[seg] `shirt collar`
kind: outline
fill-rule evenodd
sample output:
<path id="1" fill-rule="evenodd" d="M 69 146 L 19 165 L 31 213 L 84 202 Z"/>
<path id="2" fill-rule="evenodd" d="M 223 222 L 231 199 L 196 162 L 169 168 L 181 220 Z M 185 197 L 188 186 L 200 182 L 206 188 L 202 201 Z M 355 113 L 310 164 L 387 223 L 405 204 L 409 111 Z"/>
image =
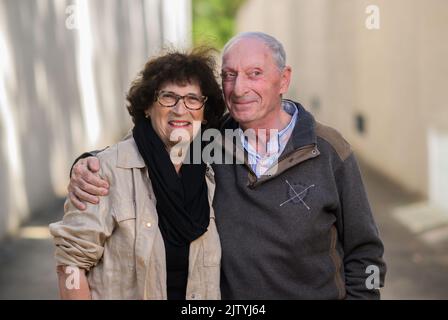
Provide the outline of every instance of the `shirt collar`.
<path id="1" fill-rule="evenodd" d="M 282 106 L 285 112 L 291 115 L 291 119 L 287 126 L 277 133 L 277 140 L 279 145 L 278 150 L 282 149 L 280 145 L 282 142 L 282 138 L 286 135 L 292 132 L 294 128 L 297 121 L 298 115 L 298 109 L 296 105 L 292 101 L 286 100 L 282 100 Z M 259 156 L 255 149 L 248 143 L 248 138 L 242 133 L 244 133 L 240 126 L 238 127 L 238 131 L 240 135 L 242 145 L 247 152 L 252 155 L 259 157 Z"/>
<path id="2" fill-rule="evenodd" d="M 278 133 L 279 137 L 283 136 L 286 133 L 290 130 L 292 130 L 295 125 L 298 115 L 298 109 L 295 104 L 290 101 L 286 100 L 282 100 L 282 104 L 284 111 L 291 115 L 291 119 L 287 126 Z"/>

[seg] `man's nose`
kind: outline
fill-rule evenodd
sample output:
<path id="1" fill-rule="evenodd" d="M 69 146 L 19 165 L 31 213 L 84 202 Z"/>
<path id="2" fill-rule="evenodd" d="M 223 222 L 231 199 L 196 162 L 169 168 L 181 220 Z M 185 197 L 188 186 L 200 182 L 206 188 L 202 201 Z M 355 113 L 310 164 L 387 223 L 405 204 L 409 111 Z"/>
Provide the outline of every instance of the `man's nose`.
<path id="1" fill-rule="evenodd" d="M 244 76 L 240 75 L 239 75 L 235 78 L 233 90 L 233 94 L 238 97 L 239 97 L 245 96 L 248 91 L 248 89 L 247 82 Z"/>

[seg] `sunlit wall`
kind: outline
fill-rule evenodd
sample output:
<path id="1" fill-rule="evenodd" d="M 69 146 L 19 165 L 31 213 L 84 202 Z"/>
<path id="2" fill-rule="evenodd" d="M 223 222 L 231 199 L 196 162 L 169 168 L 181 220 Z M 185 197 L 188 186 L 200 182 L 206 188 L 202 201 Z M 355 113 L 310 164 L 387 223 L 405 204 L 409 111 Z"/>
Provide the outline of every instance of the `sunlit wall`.
<path id="1" fill-rule="evenodd" d="M 21 222 L 32 213 L 43 209 L 57 196 L 65 196 L 69 169 L 74 158 L 84 151 L 103 147 L 113 143 L 129 130 L 131 122 L 125 107 L 125 95 L 130 83 L 150 56 L 157 53 L 162 46 L 187 47 L 191 44 L 191 0 L 93 0 L 0 0 L 0 238 L 16 229 Z"/>
<path id="2" fill-rule="evenodd" d="M 448 59 L 448 0 L 438 0 L 279 0 L 274 2 L 267 0 L 248 0 L 240 11 L 238 18 L 238 31 L 260 30 L 273 34 L 285 44 L 289 63 L 293 68 L 293 81 L 288 95 L 300 101 L 313 112 L 318 119 L 337 128 L 351 142 L 360 158 L 407 189 L 425 196 L 433 202 L 448 209 L 446 199 L 448 184 Z"/>

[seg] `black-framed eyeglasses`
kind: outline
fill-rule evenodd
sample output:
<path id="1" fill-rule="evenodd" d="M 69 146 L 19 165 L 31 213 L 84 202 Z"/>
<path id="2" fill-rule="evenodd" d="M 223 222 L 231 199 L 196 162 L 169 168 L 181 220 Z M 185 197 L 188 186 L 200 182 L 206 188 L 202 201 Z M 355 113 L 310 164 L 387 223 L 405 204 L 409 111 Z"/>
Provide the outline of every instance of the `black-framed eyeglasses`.
<path id="1" fill-rule="evenodd" d="M 182 99 L 186 108 L 192 110 L 198 110 L 202 108 L 207 100 L 207 96 L 198 96 L 193 94 L 189 94 L 181 96 L 169 91 L 157 91 L 156 94 L 156 99 L 162 106 L 167 107 L 174 107 L 178 103 L 180 99 Z"/>

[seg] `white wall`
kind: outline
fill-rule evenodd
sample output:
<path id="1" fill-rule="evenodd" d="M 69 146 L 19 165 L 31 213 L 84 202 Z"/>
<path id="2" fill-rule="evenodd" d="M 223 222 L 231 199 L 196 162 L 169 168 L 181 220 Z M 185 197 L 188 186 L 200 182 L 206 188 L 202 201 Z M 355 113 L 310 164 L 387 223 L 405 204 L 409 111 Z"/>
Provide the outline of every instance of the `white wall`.
<path id="1" fill-rule="evenodd" d="M 186 47 L 190 44 L 191 16 L 191 0 L 94 0 L 40 0 L 36 1 L 20 0 L 0 0 L 0 237 L 17 229 L 18 225 L 31 213 L 44 209 L 57 196 L 65 196 L 69 169 L 74 158 L 84 151 L 104 147 L 118 140 L 131 126 L 130 118 L 125 108 L 125 94 L 130 84 L 149 57 L 165 45 Z"/>
<path id="2" fill-rule="evenodd" d="M 293 66 L 293 81 L 289 95 L 303 103 L 321 121 L 337 128 L 352 144 L 361 158 L 408 189 L 432 198 L 431 191 L 443 188 L 441 176 L 448 180 L 447 166 L 434 167 L 430 164 L 441 160 L 429 160 L 430 154 L 437 155 L 446 154 L 446 149 L 429 153 L 429 130 L 437 131 L 440 137 L 446 137 L 448 132 L 448 59 L 448 42 L 446 38 L 448 31 L 448 1 L 440 0 L 346 0 L 342 1 L 326 0 L 280 0 L 273 2 L 266 0 L 248 0 L 238 14 L 238 31 L 260 30 L 274 35 L 284 43 L 288 54 L 287 62 Z M 365 9 L 370 5 L 376 5 L 380 10 L 380 30 L 368 30 L 364 24 L 368 16 Z M 355 117 L 359 113 L 366 119 L 366 132 L 360 135 L 356 129 Z M 317 98 L 319 104 L 311 103 Z M 430 188 L 434 183 L 439 186 Z"/>

